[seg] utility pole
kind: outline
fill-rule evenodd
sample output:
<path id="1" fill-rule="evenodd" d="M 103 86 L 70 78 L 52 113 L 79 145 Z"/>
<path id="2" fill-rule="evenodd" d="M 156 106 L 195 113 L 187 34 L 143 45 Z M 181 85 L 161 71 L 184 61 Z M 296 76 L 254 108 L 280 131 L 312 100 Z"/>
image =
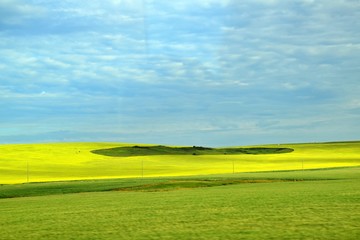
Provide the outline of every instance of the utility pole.
<path id="1" fill-rule="evenodd" d="M 234 159 L 232 160 L 233 168 L 233 175 L 235 172 L 235 166 Z"/>
<path id="2" fill-rule="evenodd" d="M 304 159 L 302 157 L 302 171 L 304 171 Z"/>
<path id="3" fill-rule="evenodd" d="M 27 159 L 26 165 L 26 169 L 27 183 L 29 183 L 29 160 Z"/>
<path id="4" fill-rule="evenodd" d="M 142 158 L 142 170 L 141 173 L 143 179 L 144 176 L 144 161 Z"/>

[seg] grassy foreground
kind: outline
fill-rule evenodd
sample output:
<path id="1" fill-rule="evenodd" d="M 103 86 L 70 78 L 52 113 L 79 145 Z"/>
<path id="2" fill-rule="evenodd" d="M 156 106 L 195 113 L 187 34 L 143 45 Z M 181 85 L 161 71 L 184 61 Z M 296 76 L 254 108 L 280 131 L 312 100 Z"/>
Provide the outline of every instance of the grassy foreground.
<path id="1" fill-rule="evenodd" d="M 360 167 L 316 170 L 243 173 L 201 176 L 133 179 L 121 179 L 5 185 L 0 186 L 0 192 L 5 199 L 0 199 L 1 212 L 0 217 L 1 239 L 160 239 L 335 239 L 360 239 Z M 169 183 L 220 182 L 232 182 L 233 184 L 207 186 L 176 184 L 169 187 Z M 147 186 L 161 186 L 165 188 L 147 188 Z M 40 196 L 26 197 L 17 197 L 34 195 L 34 191 Z M 61 194 L 60 189 L 70 194 Z"/>
<path id="2" fill-rule="evenodd" d="M 95 150 L 125 147 L 132 149 L 135 144 L 109 143 L 64 143 L 42 144 L 22 144 L 0 145 L 0 184 L 8 184 L 30 182 L 40 182 L 66 180 L 93 179 L 175 176 L 201 175 L 222 173 L 247 172 L 279 170 L 308 169 L 347 166 L 360 166 L 360 142 L 343 142 L 341 143 L 292 144 L 252 146 L 257 148 L 291 149 L 295 151 L 269 154 L 224 154 L 224 151 L 219 154 L 179 154 L 175 155 L 164 152 L 159 155 L 142 155 L 113 157 L 96 154 L 90 152 Z M 138 145 L 143 147 L 148 145 Z"/>

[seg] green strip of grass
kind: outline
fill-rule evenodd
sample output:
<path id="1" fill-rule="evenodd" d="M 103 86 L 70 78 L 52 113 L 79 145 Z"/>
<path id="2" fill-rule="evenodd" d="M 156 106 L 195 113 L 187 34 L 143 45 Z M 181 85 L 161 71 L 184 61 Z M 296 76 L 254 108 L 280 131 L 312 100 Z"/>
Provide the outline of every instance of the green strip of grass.
<path id="1" fill-rule="evenodd" d="M 198 188 L 211 187 L 215 187 L 231 185 L 238 184 L 261 183 L 287 182 L 300 181 L 304 181 L 299 179 L 251 179 L 253 180 L 247 179 L 236 179 L 218 180 L 214 179 L 210 180 L 197 180 L 190 179 L 186 180 L 170 180 L 156 183 L 139 185 L 138 186 L 124 187 L 116 189 L 113 189 L 113 191 L 124 191 L 147 192 L 154 192 L 167 191 L 182 190 Z"/>
<path id="2" fill-rule="evenodd" d="M 237 184 L 252 183 L 294 182 L 299 181 L 311 181 L 328 180 L 332 179 L 337 180 L 359 178 L 358 174 L 359 168 L 335 168 L 333 169 L 327 169 L 296 171 L 270 172 L 243 173 L 215 175 L 184 177 L 145 178 L 117 179 L 95 180 L 75 181 L 53 182 L 18 184 L 0 185 L 0 198 L 10 198 L 53 195 L 76 193 L 112 191 L 114 190 L 125 191 L 165 191 L 204 187 L 213 187 Z"/>

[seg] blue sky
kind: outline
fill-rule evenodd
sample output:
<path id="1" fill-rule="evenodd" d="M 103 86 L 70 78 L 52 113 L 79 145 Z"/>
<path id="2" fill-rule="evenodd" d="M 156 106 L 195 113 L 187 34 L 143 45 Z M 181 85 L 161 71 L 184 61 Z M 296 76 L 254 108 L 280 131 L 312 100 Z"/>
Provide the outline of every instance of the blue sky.
<path id="1" fill-rule="evenodd" d="M 354 140 L 360 139 L 360 2 L 356 0 L 296 0 L 292 1 L 268 0 L 178 0 L 171 1 L 163 0 L 62 0 L 0 0 L 0 143 L 80 141 L 109 141 L 185 145 L 225 146 L 272 143 Z"/>

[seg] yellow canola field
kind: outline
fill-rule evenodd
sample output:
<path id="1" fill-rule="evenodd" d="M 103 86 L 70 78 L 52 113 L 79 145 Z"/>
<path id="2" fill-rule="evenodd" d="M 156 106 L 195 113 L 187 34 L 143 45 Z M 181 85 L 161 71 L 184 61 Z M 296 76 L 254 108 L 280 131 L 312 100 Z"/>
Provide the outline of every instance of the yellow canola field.
<path id="1" fill-rule="evenodd" d="M 37 144 L 12 144 L 0 145 L 0 184 L 8 184 L 33 182 L 113 178 L 147 177 L 166 176 L 181 176 L 226 173 L 243 172 L 285 170 L 322 168 L 360 165 L 360 142 L 347 142 L 341 143 L 284 144 L 280 145 L 266 145 L 262 147 L 289 147 L 295 149 L 293 153 L 258 155 L 171 155 L 126 157 L 111 157 L 93 154 L 90 150 L 133 145 L 135 144 L 113 143 L 59 143 Z"/>

